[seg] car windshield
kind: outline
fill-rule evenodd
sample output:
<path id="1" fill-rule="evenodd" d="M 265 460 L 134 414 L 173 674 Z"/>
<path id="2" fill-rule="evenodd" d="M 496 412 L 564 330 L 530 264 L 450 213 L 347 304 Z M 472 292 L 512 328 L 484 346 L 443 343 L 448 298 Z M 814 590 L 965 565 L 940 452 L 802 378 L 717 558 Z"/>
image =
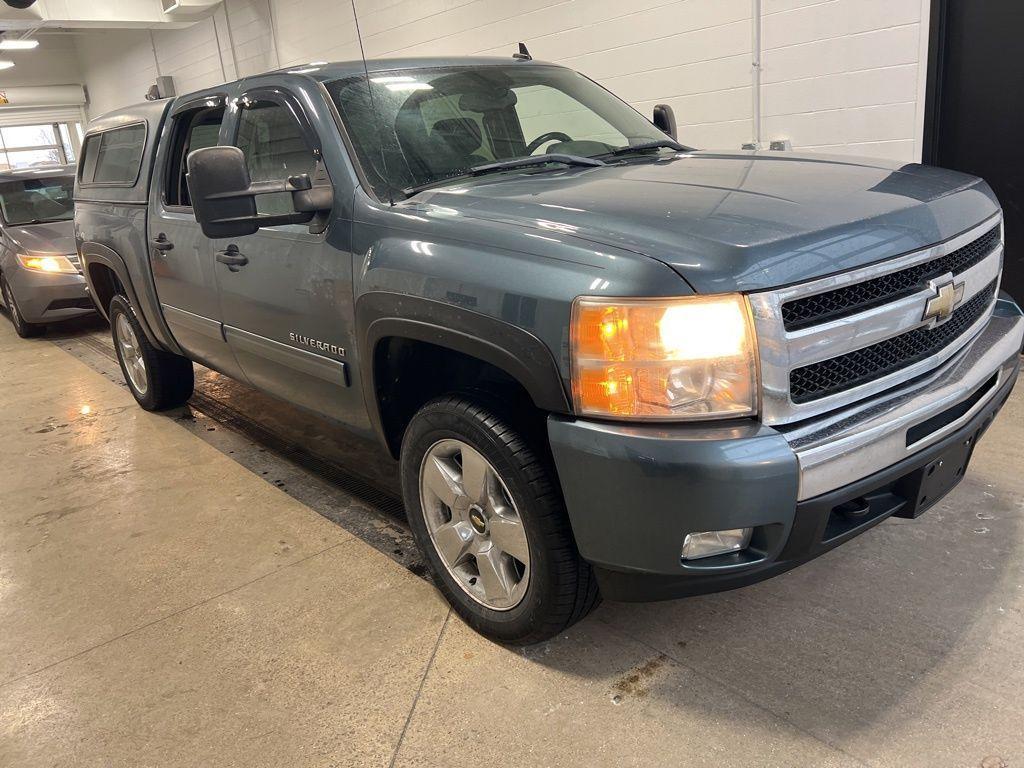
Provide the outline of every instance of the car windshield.
<path id="1" fill-rule="evenodd" d="M 648 144 L 669 138 L 633 108 L 578 72 L 552 65 L 500 65 L 394 70 L 369 74 L 369 92 L 365 76 L 336 80 L 326 84 L 346 127 L 363 170 L 380 198 L 465 175 L 476 166 L 546 153 L 582 157 L 597 157 L 631 145 Z M 532 172 L 565 166 L 543 165 L 523 167 L 515 172 Z"/>
<path id="2" fill-rule="evenodd" d="M 21 179 L 0 181 L 0 215 L 6 225 L 20 225 L 69 220 L 73 217 L 73 198 L 74 176 L 62 176 L 32 177 Z"/>

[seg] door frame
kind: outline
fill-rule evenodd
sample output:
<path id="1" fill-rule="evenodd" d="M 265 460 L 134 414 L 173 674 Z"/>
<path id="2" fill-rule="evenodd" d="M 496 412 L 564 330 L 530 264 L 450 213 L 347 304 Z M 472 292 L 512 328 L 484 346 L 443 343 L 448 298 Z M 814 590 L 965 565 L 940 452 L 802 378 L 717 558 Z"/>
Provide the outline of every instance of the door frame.
<path id="1" fill-rule="evenodd" d="M 922 149 L 922 163 L 933 165 L 937 163 L 941 128 L 942 84 L 946 61 L 947 32 L 949 0 L 931 0 L 929 34 Z"/>

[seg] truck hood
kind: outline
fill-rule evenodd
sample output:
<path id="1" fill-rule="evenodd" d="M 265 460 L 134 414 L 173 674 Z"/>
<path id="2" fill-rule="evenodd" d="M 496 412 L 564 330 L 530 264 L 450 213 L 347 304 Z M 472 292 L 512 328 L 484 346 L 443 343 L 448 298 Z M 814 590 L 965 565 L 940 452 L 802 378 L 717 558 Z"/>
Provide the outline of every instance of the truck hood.
<path id="1" fill-rule="evenodd" d="M 25 251 L 70 254 L 78 252 L 74 234 L 74 224 L 73 220 L 38 224 L 18 226 L 8 226 L 4 228 L 5 235 L 17 246 Z"/>
<path id="2" fill-rule="evenodd" d="M 441 206 L 465 216 L 505 222 L 558 235 L 567 235 L 644 254 L 671 266 L 698 292 L 750 291 L 794 283 L 861 266 L 947 240 L 996 214 L 1000 208 L 990 188 L 980 178 L 918 164 L 902 165 L 857 158 L 772 152 L 694 152 L 600 167 L 515 176 L 485 177 L 458 186 L 438 188 L 416 199 L 426 204 Z"/>

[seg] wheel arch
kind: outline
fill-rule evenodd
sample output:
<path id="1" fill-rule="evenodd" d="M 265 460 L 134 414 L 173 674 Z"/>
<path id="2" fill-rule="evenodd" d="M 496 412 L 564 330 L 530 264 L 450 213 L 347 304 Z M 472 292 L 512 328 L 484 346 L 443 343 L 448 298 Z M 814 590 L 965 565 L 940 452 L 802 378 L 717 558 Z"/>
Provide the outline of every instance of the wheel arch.
<path id="1" fill-rule="evenodd" d="M 162 319 L 157 305 L 155 321 L 148 310 L 148 297 L 140 295 L 131 277 L 126 261 L 114 250 L 100 243 L 92 242 L 82 242 L 79 250 L 83 264 L 83 273 L 98 310 L 109 323 L 109 303 L 115 294 L 123 291 L 136 311 L 141 325 L 150 343 L 160 349 L 167 349 L 177 354 L 182 354 Z"/>
<path id="2" fill-rule="evenodd" d="M 381 362 L 395 340 L 425 345 L 463 360 L 478 361 L 490 370 L 499 372 L 518 388 L 539 412 L 569 413 L 570 406 L 558 367 L 549 349 L 540 339 L 523 329 L 479 313 L 429 299 L 385 292 L 373 292 L 361 296 L 356 304 L 356 323 L 362 358 L 359 368 L 364 397 L 372 426 L 392 455 L 397 457 L 401 439 L 386 417 L 387 399 L 381 396 L 387 382 L 382 380 Z"/>

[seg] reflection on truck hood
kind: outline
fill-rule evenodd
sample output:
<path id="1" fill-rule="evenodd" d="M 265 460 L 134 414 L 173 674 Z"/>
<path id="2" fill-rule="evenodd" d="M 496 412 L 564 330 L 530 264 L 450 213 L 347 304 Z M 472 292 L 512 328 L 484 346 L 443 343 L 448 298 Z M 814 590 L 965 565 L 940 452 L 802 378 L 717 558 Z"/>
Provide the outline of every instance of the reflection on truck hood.
<path id="1" fill-rule="evenodd" d="M 8 226 L 3 231 L 11 241 L 25 251 L 58 253 L 65 254 L 77 253 L 77 248 L 74 235 L 74 224 L 72 220 L 20 226 Z"/>
<path id="2" fill-rule="evenodd" d="M 416 200 L 453 209 L 461 214 L 562 233 L 642 253 L 670 265 L 700 293 L 763 289 L 798 282 L 881 260 L 948 239 L 995 214 L 999 207 L 989 186 L 976 177 L 923 165 L 900 165 L 856 158 L 786 153 L 696 153 L 643 160 L 600 168 L 577 169 L 518 176 L 489 177 L 423 194 Z"/>

